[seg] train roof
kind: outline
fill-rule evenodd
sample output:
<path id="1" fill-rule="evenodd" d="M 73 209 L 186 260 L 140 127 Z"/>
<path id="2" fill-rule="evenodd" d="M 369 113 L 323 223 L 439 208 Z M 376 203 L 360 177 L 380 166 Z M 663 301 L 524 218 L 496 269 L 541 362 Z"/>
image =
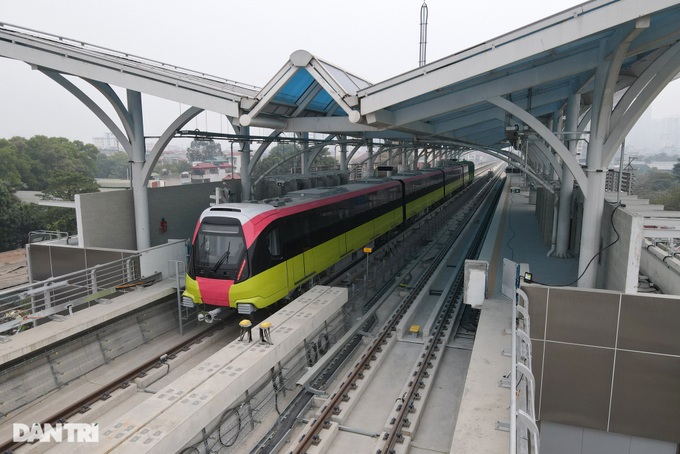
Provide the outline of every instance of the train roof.
<path id="1" fill-rule="evenodd" d="M 320 202 L 331 197 L 340 196 L 372 189 L 377 186 L 395 184 L 399 181 L 421 176 L 426 176 L 434 171 L 441 170 L 451 167 L 457 167 L 461 164 L 468 164 L 461 162 L 449 166 L 425 169 L 404 173 L 382 178 L 374 177 L 366 178 L 342 185 L 330 187 L 320 187 L 297 190 L 288 192 L 285 196 L 270 198 L 257 202 L 233 203 L 220 204 L 206 210 L 202 217 L 209 215 L 217 216 L 224 215 L 231 215 L 249 220 L 269 216 L 261 216 L 270 211 L 299 205 L 316 201 Z"/>
<path id="2" fill-rule="evenodd" d="M 449 167 L 458 167 L 458 165 L 411 172 L 383 178 L 367 178 L 342 185 L 331 187 L 322 187 L 303 189 L 290 192 L 284 196 L 280 197 L 265 199 L 259 202 L 231 203 L 218 204 L 207 209 L 201 214 L 201 221 L 207 217 L 231 217 L 239 220 L 244 228 L 248 248 L 256 234 L 273 220 L 356 196 L 365 193 L 369 193 L 381 186 L 385 188 L 400 186 L 399 180 L 424 177 L 437 170 L 443 170 Z"/>
<path id="3" fill-rule="evenodd" d="M 223 216 L 227 216 L 239 218 L 243 220 L 250 220 L 260 215 L 269 211 L 274 211 L 275 207 L 271 205 L 259 203 L 223 203 L 212 206 L 204 211 L 201 216 L 202 219 L 208 216 L 215 216 L 219 217 Z"/>

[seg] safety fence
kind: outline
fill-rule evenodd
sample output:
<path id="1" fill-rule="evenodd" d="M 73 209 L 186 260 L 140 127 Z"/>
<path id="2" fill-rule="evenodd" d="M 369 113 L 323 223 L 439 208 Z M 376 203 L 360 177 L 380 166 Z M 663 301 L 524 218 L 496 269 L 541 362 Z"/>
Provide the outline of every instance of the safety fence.
<path id="1" fill-rule="evenodd" d="M 86 306 L 116 292 L 116 288 L 135 281 L 141 278 L 139 254 L 64 275 L 47 279 L 43 281 L 11 288 L 0 293 L 0 341 L 6 342 L 11 339 L 11 335 L 37 325 L 49 318 L 57 318 L 71 314 L 82 306 Z"/>
<path id="2" fill-rule="evenodd" d="M 517 289 L 518 301 L 513 305 L 512 318 L 515 322 L 512 329 L 512 342 L 511 361 L 512 365 L 510 377 L 510 453 L 533 454 L 539 454 L 540 440 L 539 431 L 536 421 L 535 388 L 536 382 L 532 372 L 532 352 L 530 336 L 530 320 L 528 308 L 528 297 L 521 289 Z"/>

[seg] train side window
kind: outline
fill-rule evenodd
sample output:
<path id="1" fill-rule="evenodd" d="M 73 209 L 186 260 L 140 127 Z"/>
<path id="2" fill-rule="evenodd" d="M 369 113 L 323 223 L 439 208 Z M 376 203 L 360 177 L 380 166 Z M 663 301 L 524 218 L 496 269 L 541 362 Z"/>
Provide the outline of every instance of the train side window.
<path id="1" fill-rule="evenodd" d="M 266 243 L 269 254 L 274 258 L 280 258 L 282 254 L 281 249 L 280 237 L 278 228 L 275 228 L 269 232 L 266 237 Z"/>

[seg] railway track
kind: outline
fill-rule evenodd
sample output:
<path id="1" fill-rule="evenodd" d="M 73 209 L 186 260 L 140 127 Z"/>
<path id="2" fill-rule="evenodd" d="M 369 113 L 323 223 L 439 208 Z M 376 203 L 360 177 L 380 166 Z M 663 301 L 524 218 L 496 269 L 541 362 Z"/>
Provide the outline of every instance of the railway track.
<path id="1" fill-rule="evenodd" d="M 75 416 L 85 414 L 93 407 L 99 403 L 108 400 L 117 391 L 125 389 L 131 386 L 137 386 L 133 381 L 138 378 L 143 378 L 157 369 L 167 366 L 169 371 L 168 361 L 172 361 L 181 352 L 186 352 L 194 345 L 198 344 L 215 335 L 217 331 L 223 329 L 224 325 L 217 324 L 190 337 L 177 344 L 151 359 L 143 362 L 132 369 L 121 373 L 94 391 L 90 392 L 78 399 L 61 408 L 52 410 L 39 423 L 42 427 L 46 424 L 53 425 L 71 421 Z M 4 440 L 0 446 L 0 452 L 5 453 L 15 452 L 27 444 L 26 442 L 15 442 Z"/>
<path id="2" fill-rule="evenodd" d="M 499 187 L 496 180 L 491 180 L 486 188 L 476 191 L 480 195 L 466 204 L 471 207 L 488 207 L 480 210 L 469 209 L 465 219 L 459 219 L 446 229 L 449 238 L 443 242 L 439 240 L 432 247 L 439 247 L 439 252 L 428 260 L 429 265 L 410 287 L 407 297 L 395 308 L 360 357 L 344 375 L 329 397 L 312 417 L 307 418 L 297 415 L 298 419 L 309 419 L 307 425 L 294 440 L 291 435 L 291 447 L 286 446 L 278 452 L 296 453 L 333 452 L 328 442 L 334 438 L 333 431 L 350 429 L 339 429 L 360 396 L 371 376 L 375 376 L 380 364 L 396 342 L 399 324 L 403 322 L 413 304 L 432 288 L 428 286 L 436 271 L 446 259 L 458 237 L 461 241 L 457 244 L 466 244 L 456 253 L 456 268 L 460 270 L 444 295 L 432 331 L 428 334 L 407 381 L 400 392 L 392 399 L 395 403 L 383 433 L 374 432 L 368 435 L 379 439 L 373 452 L 380 453 L 397 452 L 395 446 L 404 441 L 404 433 L 410 433 L 415 426 L 413 419 L 427 381 L 432 381 L 432 369 L 442 347 L 457 330 L 463 308 L 461 298 L 464 263 L 465 259 L 476 257 L 486 232 L 485 227 L 497 200 L 497 195 L 489 195 L 491 185 Z M 281 437 L 270 433 L 251 453 L 273 452 L 275 443 L 282 445 Z M 366 308 L 385 295 L 388 286 L 383 286 L 367 301 Z M 462 208 L 453 201 L 452 207 L 444 207 L 444 217 L 447 210 L 459 212 Z M 470 222 L 479 224 L 482 228 L 468 229 L 468 233 L 464 233 L 465 227 Z M 314 383 L 314 388 L 331 389 L 317 379 Z M 325 371 L 324 376 L 332 376 L 335 372 Z M 488 201 L 483 205 L 480 198 L 484 198 Z M 330 364 L 342 362 L 340 358 Z"/>
<path id="3" fill-rule="evenodd" d="M 53 423 L 67 421 L 76 414 L 85 412 L 99 401 L 107 399 L 115 390 L 126 387 L 132 380 L 156 368 L 163 367 L 163 363 L 156 358 L 141 365 L 130 371 L 125 373 L 96 391 L 89 394 L 61 411 L 57 411 L 45 418 L 41 423 Z M 369 295 L 369 277 L 367 272 L 366 278 L 363 305 L 359 312 L 365 312 L 379 300 L 384 293 L 388 291 L 390 281 L 395 279 L 386 279 L 382 285 L 372 282 L 375 292 Z M 201 338 L 212 335 L 212 330 L 210 334 L 204 332 L 169 350 L 163 356 L 170 358 L 178 351 L 186 348 Z M 417 295 L 417 288 L 423 289 L 426 278 L 420 278 L 417 283 L 409 284 L 410 288 L 409 296 L 410 302 L 405 302 L 402 306 L 406 311 Z M 450 216 L 450 213 L 457 212 L 462 209 L 459 201 L 453 199 L 445 206 L 438 208 L 440 216 Z M 356 379 L 361 380 L 361 370 L 368 370 L 373 360 L 373 353 L 366 355 L 357 369 Z M 324 426 L 338 406 L 330 405 L 328 409 L 328 414 L 323 418 L 318 418 L 318 431 L 322 431 Z M 401 430 L 397 429 L 388 433 L 388 442 L 393 444 L 399 441 Z M 19 444 L 7 441 L 2 447 L 2 452 L 13 452 L 19 448 Z M 402 242 L 408 245 L 408 239 L 417 242 L 422 240 L 413 240 L 414 236 L 405 231 L 402 235 L 407 239 Z M 401 415 L 394 420 L 398 427 L 404 424 L 404 420 L 409 420 Z M 383 327 L 381 331 L 381 339 L 389 338 L 389 329 Z M 306 446 L 313 446 L 318 437 L 311 436 L 310 441 Z M 382 252 L 385 257 L 390 257 L 388 245 Z M 409 393 L 409 400 L 418 398 L 417 393 Z M 353 387 L 352 382 L 347 381 L 345 392 Z M 430 261 L 434 264 L 441 261 L 440 256 Z M 344 350 L 348 356 L 351 352 L 351 347 L 347 346 Z M 256 447 L 252 452 L 269 452 Z M 348 392 L 337 393 L 341 397 L 348 395 Z M 396 323 L 401 316 L 395 316 L 392 320 Z M 456 224 L 461 225 L 466 223 L 460 219 Z M 347 275 L 347 269 L 337 275 Z M 419 372 L 419 378 L 428 371 Z M 336 276 L 336 283 L 343 278 Z M 437 343 L 433 341 L 432 345 L 435 349 Z M 360 259 L 358 266 L 363 267 Z M 479 190 L 480 194 L 488 191 Z M 294 452 L 305 452 L 303 449 Z M 423 223 L 428 224 L 427 218 Z M 449 249 L 447 245 L 443 250 Z M 402 406 L 408 410 L 407 405 Z M 472 202 L 473 205 L 480 202 Z M 357 339 L 361 341 L 361 335 Z M 378 274 L 377 269 L 373 272 Z M 458 234 L 454 233 L 452 237 Z"/>

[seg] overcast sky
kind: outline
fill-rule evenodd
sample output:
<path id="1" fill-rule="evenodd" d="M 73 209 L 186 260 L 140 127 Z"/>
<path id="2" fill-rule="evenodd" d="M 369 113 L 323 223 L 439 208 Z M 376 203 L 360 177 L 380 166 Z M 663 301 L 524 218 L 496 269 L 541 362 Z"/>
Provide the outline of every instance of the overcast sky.
<path id="1" fill-rule="evenodd" d="M 296 49 L 304 49 L 373 83 L 379 82 L 418 66 L 421 0 L 241 0 L 199 0 L 192 2 L 173 0 L 120 0 L 105 2 L 86 0 L 44 0 L 14 1 L 4 0 L 0 9 L 0 22 L 58 35 L 261 87 L 269 81 Z M 93 114 L 63 88 L 22 62 L 0 58 L 0 137 L 46 135 L 91 142 L 93 137 L 103 136 L 107 129 Z M 517 2 L 493 0 L 460 1 L 448 0 L 426 0 L 429 7 L 427 57 L 429 63 L 582 3 L 571 0 L 524 0 Z M 184 106 L 146 96 L 143 100 L 145 112 L 145 131 L 147 136 L 158 135 Z M 669 85 L 652 107 L 653 117 L 680 115 L 680 81 Z M 227 133 L 232 131 L 218 115 L 202 114 L 187 125 L 187 129 L 198 128 Z"/>

